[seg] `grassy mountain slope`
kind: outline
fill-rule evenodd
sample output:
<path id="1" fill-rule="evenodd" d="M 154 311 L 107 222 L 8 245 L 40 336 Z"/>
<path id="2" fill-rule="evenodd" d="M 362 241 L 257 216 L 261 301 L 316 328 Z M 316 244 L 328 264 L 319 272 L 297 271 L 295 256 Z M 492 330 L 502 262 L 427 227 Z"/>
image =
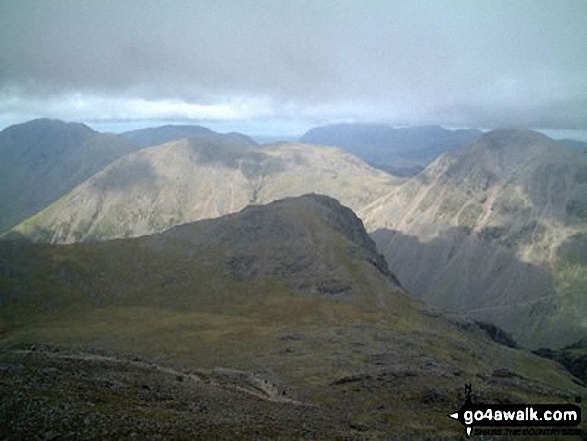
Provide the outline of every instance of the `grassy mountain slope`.
<path id="1" fill-rule="evenodd" d="M 223 138 L 235 145 L 255 145 L 256 143 L 247 136 L 237 133 L 220 134 L 202 126 L 192 125 L 166 125 L 164 126 L 134 130 L 121 133 L 120 136 L 126 138 L 134 144 L 144 147 L 149 147 L 179 140 L 185 138 L 199 137 L 208 138 Z"/>
<path id="2" fill-rule="evenodd" d="M 567 368 L 568 371 L 578 378 L 585 382 L 587 381 L 587 340 L 581 340 L 573 344 L 557 350 L 544 349 L 540 349 L 534 352 L 544 357 L 555 360 Z"/>
<path id="3" fill-rule="evenodd" d="M 64 122 L 56 120 L 40 119 L 6 128 L 0 132 L 0 233 L 29 217 L 64 195 L 112 161 L 139 149 L 123 138 L 113 135 L 101 134 L 82 124 Z"/>
<path id="4" fill-rule="evenodd" d="M 587 260 L 585 252 L 587 217 L 587 154 L 556 144 L 546 136 L 534 132 L 515 130 L 496 130 L 485 135 L 468 149 L 443 155 L 420 175 L 413 178 L 360 213 L 402 284 L 422 299 L 438 306 L 470 313 L 481 319 L 492 321 L 510 332 L 523 343 L 530 345 L 564 346 L 577 340 L 587 333 Z"/>
<path id="5" fill-rule="evenodd" d="M 435 126 L 429 126 L 405 128 L 394 128 L 390 126 L 371 124 L 337 124 L 313 128 L 305 133 L 300 140 L 307 143 L 337 146 L 359 157 L 368 163 L 395 174 L 404 175 L 414 175 L 420 171 L 433 160 L 443 153 L 466 146 L 481 135 L 480 130 L 449 130 Z"/>
<path id="6" fill-rule="evenodd" d="M 323 148 L 300 144 L 283 144 L 259 147 L 234 146 L 231 140 L 226 138 L 193 138 L 142 150 L 127 156 L 111 164 L 57 202 L 15 228 L 14 232 L 38 241 L 58 243 L 143 235 L 162 231 L 176 225 L 205 218 L 211 218 L 237 211 L 249 204 L 267 202 L 285 197 L 317 192 L 333 196 L 354 209 L 358 209 L 387 193 L 398 180 L 389 175 L 368 166 L 353 156 L 334 148 Z"/>
<path id="7" fill-rule="evenodd" d="M 0 341 L 7 350 L 0 355 L 4 368 L 0 373 L 0 387 L 7 400 L 8 427 L 19 433 L 38 433 L 56 411 L 67 430 L 92 436 L 120 436 L 164 434 L 183 437 L 262 436 L 293 438 L 378 437 L 458 437 L 464 429 L 446 416 L 462 404 L 464 383 L 473 381 L 475 398 L 488 402 L 569 402 L 586 391 L 556 364 L 528 353 L 495 344 L 474 324 L 461 320 L 451 321 L 424 311 L 398 287 L 357 216 L 330 197 L 311 195 L 246 208 L 239 213 L 185 225 L 152 236 L 68 245 L 40 245 L 9 241 L 0 243 Z M 48 344 L 58 348 L 58 353 L 42 349 Z M 24 350 L 33 342 L 37 351 Z"/>

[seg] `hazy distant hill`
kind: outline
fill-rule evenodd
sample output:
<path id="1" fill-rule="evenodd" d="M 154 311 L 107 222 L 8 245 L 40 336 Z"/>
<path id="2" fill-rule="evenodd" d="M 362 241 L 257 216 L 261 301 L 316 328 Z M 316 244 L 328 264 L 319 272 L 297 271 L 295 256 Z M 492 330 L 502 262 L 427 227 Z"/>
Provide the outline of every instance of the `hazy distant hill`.
<path id="1" fill-rule="evenodd" d="M 159 127 L 140 129 L 121 133 L 120 136 L 124 137 L 137 145 L 144 147 L 148 147 L 163 144 L 169 142 L 191 137 L 220 138 L 235 145 L 255 145 L 256 143 L 251 138 L 239 133 L 220 134 L 202 126 L 194 125 L 168 125 Z"/>
<path id="2" fill-rule="evenodd" d="M 472 129 L 462 130 L 449 130 L 436 126 L 429 126 L 406 128 L 395 128 L 386 125 L 364 124 L 339 124 L 317 127 L 312 129 L 305 133 L 300 140 L 307 143 L 337 146 L 359 157 L 365 161 L 377 167 L 399 175 L 412 175 L 416 174 L 437 157 L 443 153 L 466 146 L 481 135 L 481 131 Z"/>
<path id="3" fill-rule="evenodd" d="M 355 157 L 338 149 L 299 144 L 284 144 L 261 147 L 234 146 L 231 140 L 224 137 L 205 137 L 179 141 L 143 150 L 127 156 L 111 164 L 54 204 L 16 227 L 14 231 L 35 240 L 57 243 L 135 236 L 160 232 L 175 225 L 234 212 L 252 203 L 262 203 L 286 197 L 315 192 L 332 196 L 354 209 L 359 209 L 385 194 L 396 185 L 398 179 L 367 165 Z"/>
<path id="4" fill-rule="evenodd" d="M 247 208 L 235 214 L 173 228 L 165 233 L 137 238 L 67 245 L 36 245 L 20 242 L 0 242 L 0 335 L 2 339 L 0 387 L 9 418 L 0 430 L 24 436 L 43 434 L 57 417 L 59 426 L 93 439 L 105 436 L 147 438 L 155 434 L 201 438 L 215 437 L 324 438 L 350 437 L 387 438 L 392 424 L 394 436 L 421 439 L 433 431 L 453 440 L 464 433 L 461 425 L 446 416 L 463 405 L 462 386 L 474 380 L 474 390 L 488 403 L 519 402 L 569 402 L 586 390 L 554 363 L 531 354 L 495 344 L 474 323 L 459 319 L 450 321 L 422 309 L 399 288 L 355 213 L 329 197 L 310 195 Z"/>
<path id="5" fill-rule="evenodd" d="M 587 151 L 587 142 L 580 141 L 571 139 L 563 139 L 556 142 L 558 143 L 568 147 L 584 151 Z"/>
<path id="6" fill-rule="evenodd" d="M 53 202 L 114 160 L 128 153 L 139 149 L 124 138 L 113 135 L 101 134 L 82 124 L 64 122 L 56 120 L 39 119 L 6 128 L 0 132 L 0 232 L 20 222 Z"/>
<path id="7" fill-rule="evenodd" d="M 567 148 L 538 133 L 518 130 L 496 130 L 485 135 L 468 149 L 443 155 L 423 172 L 359 213 L 402 284 L 426 302 L 452 310 L 462 311 L 495 323 L 510 332 L 523 343 L 533 346 L 564 346 L 587 335 L 587 188 L 587 153 Z"/>

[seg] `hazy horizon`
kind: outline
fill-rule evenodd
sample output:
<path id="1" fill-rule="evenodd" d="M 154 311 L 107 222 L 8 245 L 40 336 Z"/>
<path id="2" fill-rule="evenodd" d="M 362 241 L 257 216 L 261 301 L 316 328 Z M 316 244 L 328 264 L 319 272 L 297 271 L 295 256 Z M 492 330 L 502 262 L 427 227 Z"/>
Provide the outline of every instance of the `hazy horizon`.
<path id="1" fill-rule="evenodd" d="M 208 128 L 220 133 L 238 132 L 253 138 L 272 141 L 281 139 L 285 141 L 293 141 L 298 139 L 307 131 L 320 125 L 306 125 L 288 121 L 284 125 L 272 124 L 261 125 L 244 121 L 233 122 L 229 121 L 216 121 L 162 120 L 148 120 L 150 121 L 112 122 L 78 121 L 66 121 L 83 123 L 97 132 L 119 134 L 129 131 L 171 125 L 196 125 Z M 561 140 L 565 139 L 583 142 L 587 142 L 587 130 L 553 129 L 528 128 L 544 134 L 555 140 Z M 471 129 L 477 129 L 487 133 L 494 128 L 472 127 L 449 127 L 438 124 L 436 125 L 448 130 Z M 388 125 L 395 128 L 412 127 L 419 127 L 418 125 L 412 126 Z M 364 122 L 364 124 L 382 124 L 377 122 Z M 352 124 L 352 122 L 339 122 L 343 124 Z M 4 129 L 8 126 L 0 126 L 0 131 Z"/>

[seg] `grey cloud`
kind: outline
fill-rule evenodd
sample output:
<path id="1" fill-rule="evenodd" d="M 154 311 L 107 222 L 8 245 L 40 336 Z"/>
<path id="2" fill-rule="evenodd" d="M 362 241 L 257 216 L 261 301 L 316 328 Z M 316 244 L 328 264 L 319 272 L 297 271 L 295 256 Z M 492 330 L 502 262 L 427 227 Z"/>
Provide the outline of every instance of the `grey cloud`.
<path id="1" fill-rule="evenodd" d="M 427 123 L 433 123 L 437 121 L 443 121 L 446 125 L 455 127 L 468 126 L 487 128 L 510 126 L 529 128 L 567 129 L 578 130 L 587 130 L 587 99 L 570 99 L 563 101 L 552 101 L 542 105 L 530 106 L 521 103 L 517 105 L 501 105 L 485 106 L 465 103 L 439 107 L 424 115 L 422 122 Z"/>
<path id="2" fill-rule="evenodd" d="M 332 78 L 325 47 L 319 41 L 319 27 L 314 28 L 304 21 L 296 25 L 296 11 L 289 12 L 282 2 L 209 2 L 81 2 L 77 1 L 33 2 L 3 2 L 0 36 L 0 60 L 6 60 L 0 76 L 2 83 L 13 81 L 34 92 L 83 91 L 114 93 L 135 93 L 151 97 L 199 99 L 225 94 L 300 94 L 317 84 L 327 84 L 326 78 Z"/>
<path id="3" fill-rule="evenodd" d="M 587 96 L 587 2 L 581 0 L 455 1 L 261 1 L 158 1 L 0 0 L 0 110 L 9 106 L 1 100 L 12 91 L 27 102 L 42 102 L 42 97 L 74 93 L 152 99 L 179 99 L 198 104 L 215 104 L 234 97 L 268 98 L 275 105 L 275 117 L 315 116 L 322 108 L 349 118 L 449 124 L 452 119 L 466 125 L 495 122 L 562 127 L 587 128 L 584 106 Z"/>

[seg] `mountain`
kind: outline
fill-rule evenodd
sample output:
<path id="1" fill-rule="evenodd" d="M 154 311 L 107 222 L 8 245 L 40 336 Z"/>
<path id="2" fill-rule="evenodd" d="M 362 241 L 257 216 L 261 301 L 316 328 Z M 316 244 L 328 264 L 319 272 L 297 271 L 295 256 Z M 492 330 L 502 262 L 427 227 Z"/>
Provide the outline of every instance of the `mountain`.
<path id="1" fill-rule="evenodd" d="M 555 360 L 567 368 L 568 371 L 584 382 L 587 382 L 587 340 L 581 340 L 573 344 L 556 350 L 545 348 L 540 349 L 534 352 L 541 356 Z"/>
<path id="2" fill-rule="evenodd" d="M 573 139 L 565 139 L 557 141 L 557 142 L 568 147 L 580 150 L 587 151 L 587 142 L 575 140 Z"/>
<path id="3" fill-rule="evenodd" d="M 143 147 L 149 147 L 179 140 L 183 138 L 201 137 L 208 138 L 220 138 L 235 145 L 256 145 L 255 141 L 245 135 L 235 132 L 224 134 L 220 134 L 202 126 L 194 125 L 167 125 L 158 127 L 141 129 L 121 133 L 120 136 L 124 137 L 136 145 Z"/>
<path id="4" fill-rule="evenodd" d="M 376 167 L 400 176 L 408 176 L 416 174 L 437 157 L 443 153 L 464 147 L 482 135 L 481 131 L 472 129 L 462 130 L 449 130 L 436 126 L 427 126 L 407 128 L 395 128 L 386 125 L 366 124 L 337 124 L 313 128 L 304 134 L 299 141 L 315 144 L 336 146 L 357 156 Z"/>
<path id="5" fill-rule="evenodd" d="M 259 147 L 253 146 L 234 146 L 231 140 L 223 137 L 211 138 L 207 137 L 186 139 L 138 151 L 111 164 L 46 209 L 14 228 L 12 232 L 39 241 L 62 243 L 143 235 L 162 231 L 175 225 L 235 212 L 250 204 L 267 202 L 285 197 L 314 192 L 330 195 L 354 209 L 359 209 L 385 194 L 394 186 L 398 179 L 365 164 L 355 157 L 338 149 L 290 143 Z"/>
<path id="6" fill-rule="evenodd" d="M 57 120 L 39 119 L 22 124 L 10 126 L 0 132 L 0 233 L 22 221 L 61 197 L 112 161 L 139 148 L 119 136 L 98 133 L 83 124 L 62 122 Z"/>
<path id="7" fill-rule="evenodd" d="M 47 428 L 85 438 L 147 438 L 159 435 L 170 438 L 385 438 L 420 439 L 434 434 L 452 440 L 465 433 L 461 425 L 446 416 L 463 405 L 465 383 L 473 383 L 474 398 L 487 403 L 571 402 L 587 390 L 554 362 L 493 342 L 481 328 L 462 318 L 447 319 L 420 306 L 398 286 L 358 216 L 328 196 L 308 195 L 250 207 L 234 214 L 175 227 L 163 233 L 135 238 L 65 245 L 40 245 L 17 241 L 0 242 L 0 383 L 5 415 L 0 434 L 48 437 Z"/>
<path id="8" fill-rule="evenodd" d="M 441 156 L 424 171 L 360 212 L 362 218 L 403 286 L 428 303 L 450 310 L 463 312 L 482 320 L 492 322 L 510 333 L 524 345 L 558 347 L 573 343 L 587 334 L 587 294 L 587 153 L 567 148 L 536 132 L 504 129 L 488 132 L 469 148 Z"/>

